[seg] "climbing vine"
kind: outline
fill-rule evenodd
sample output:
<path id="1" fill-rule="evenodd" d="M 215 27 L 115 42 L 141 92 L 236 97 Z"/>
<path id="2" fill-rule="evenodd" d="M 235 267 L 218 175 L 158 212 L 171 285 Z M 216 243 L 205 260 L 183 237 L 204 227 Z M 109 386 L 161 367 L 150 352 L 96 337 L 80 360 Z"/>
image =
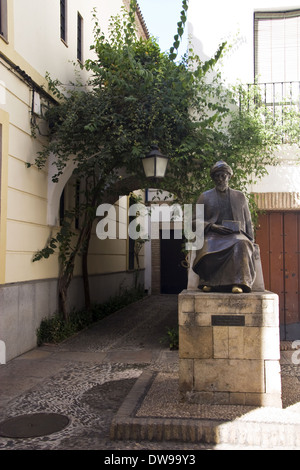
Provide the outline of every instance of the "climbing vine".
<path id="1" fill-rule="evenodd" d="M 73 276 L 76 256 L 82 256 L 87 308 L 89 303 L 87 255 L 96 208 L 107 194 L 107 190 L 120 181 L 120 170 L 137 177 L 141 188 L 148 187 L 139 158 L 147 154 L 152 144 L 158 144 L 163 153 L 171 157 L 167 176 L 162 183 L 156 183 L 159 189 L 162 184 L 182 203 L 194 203 L 199 194 L 210 185 L 209 170 L 216 159 L 225 158 L 235 171 L 234 187 L 242 187 L 252 174 L 254 179 L 264 173 L 266 164 L 272 162 L 272 152 L 277 144 L 278 136 L 275 131 L 269 132 L 268 125 L 254 108 L 250 113 L 238 106 L 239 98 L 237 93 L 226 88 L 216 67 L 226 48 L 226 44 L 222 43 L 212 58 L 202 62 L 190 46 L 188 57 L 184 56 L 175 62 L 187 19 L 188 0 L 182 0 L 182 9 L 173 44 L 168 53 L 163 53 L 154 38 L 144 39 L 139 38 L 136 31 L 136 0 L 131 0 L 129 12 L 123 7 L 119 15 L 111 18 L 107 36 L 102 30 L 94 10 L 94 42 L 91 46 L 95 58 L 87 60 L 81 67 L 91 75 L 87 87 L 76 83 L 64 87 L 59 81 L 48 76 L 49 88 L 58 101 L 48 109 L 46 116 L 51 128 L 51 138 L 48 144 L 36 157 L 35 164 L 40 169 L 46 165 L 50 155 L 54 155 L 54 165 L 56 171 L 52 179 L 57 183 L 70 161 L 74 166 L 74 174 L 82 183 L 81 203 L 77 211 L 70 211 L 66 214 L 59 231 L 49 239 L 45 247 L 35 255 L 34 262 L 47 257 L 58 251 L 60 260 L 59 291 L 61 311 L 67 316 L 67 291 Z M 82 221 L 78 230 L 74 230 L 74 217 L 79 217 Z M 124 194 L 126 194 L 126 180 L 124 180 Z"/>

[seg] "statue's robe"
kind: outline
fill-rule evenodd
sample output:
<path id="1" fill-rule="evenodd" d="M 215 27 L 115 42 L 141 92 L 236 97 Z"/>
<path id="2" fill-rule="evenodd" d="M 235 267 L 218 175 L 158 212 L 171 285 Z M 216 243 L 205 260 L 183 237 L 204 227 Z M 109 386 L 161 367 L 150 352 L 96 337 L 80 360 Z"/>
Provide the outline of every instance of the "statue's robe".
<path id="1" fill-rule="evenodd" d="M 255 278 L 254 255 L 254 244 L 253 231 L 250 213 L 246 197 L 242 192 L 229 188 L 224 192 L 220 192 L 215 188 L 203 193 L 198 200 L 196 204 L 204 204 L 204 243 L 202 248 L 197 251 L 193 266 L 193 270 L 199 277 L 199 287 L 209 286 L 217 290 L 226 290 L 234 285 L 241 286 L 243 290 L 249 292 L 253 284 Z M 224 221 L 237 221 L 240 229 L 230 234 L 225 235 L 217 233 L 211 230 L 211 224 L 223 225 Z"/>

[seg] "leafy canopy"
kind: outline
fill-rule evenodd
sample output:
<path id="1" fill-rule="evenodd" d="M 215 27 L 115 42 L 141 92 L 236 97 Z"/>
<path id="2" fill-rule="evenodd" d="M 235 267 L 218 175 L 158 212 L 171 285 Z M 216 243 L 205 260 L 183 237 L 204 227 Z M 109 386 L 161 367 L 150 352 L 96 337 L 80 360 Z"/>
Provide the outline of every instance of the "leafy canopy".
<path id="1" fill-rule="evenodd" d="M 217 66 L 219 60 L 226 51 L 226 43 L 221 44 L 214 57 L 202 62 L 191 47 L 186 55 L 177 60 L 178 49 L 187 18 L 188 0 L 183 0 L 178 30 L 169 53 L 162 52 L 156 40 L 152 37 L 145 39 L 139 38 L 136 29 L 136 0 L 131 0 L 129 12 L 123 7 L 121 14 L 111 18 L 107 37 L 102 31 L 94 11 L 94 43 L 91 47 L 95 56 L 80 66 L 91 77 L 85 85 L 79 82 L 64 85 L 48 76 L 49 89 L 57 99 L 57 104 L 50 107 L 46 117 L 51 127 L 51 139 L 34 162 L 40 168 L 45 167 L 51 154 L 55 168 L 53 181 L 57 182 L 70 162 L 74 165 L 74 173 L 84 184 L 84 203 L 79 206 L 84 219 L 84 224 L 75 243 L 72 230 L 71 218 L 67 218 L 57 237 L 52 238 L 46 248 L 38 253 L 36 259 L 49 256 L 60 245 L 61 253 L 62 273 L 73 273 L 75 255 L 86 250 L 96 209 L 107 189 L 120 179 L 120 171 L 138 178 L 141 188 L 149 186 L 143 173 L 140 157 L 146 155 L 153 144 L 157 144 L 163 153 L 171 157 L 167 175 L 160 185 L 175 195 L 180 203 L 194 202 L 202 191 L 211 187 L 209 170 L 216 160 L 224 159 L 232 166 L 234 173 L 234 186 L 244 189 L 247 183 L 265 174 L 266 165 L 274 162 L 273 151 L 279 142 L 280 132 L 272 120 L 266 118 L 255 104 L 255 98 L 241 88 L 230 90 L 225 86 Z M 242 107 L 241 102 L 253 103 Z"/>
<path id="2" fill-rule="evenodd" d="M 112 184 L 121 168 L 138 177 L 142 187 L 147 185 L 139 159 L 147 154 L 152 144 L 157 144 L 163 153 L 171 157 L 168 175 L 162 184 L 183 202 L 189 202 L 210 185 L 209 169 L 216 159 L 227 159 L 236 171 L 235 186 L 245 186 L 250 174 L 256 178 L 263 174 L 266 164 L 272 163 L 272 151 L 278 140 L 278 133 L 268 131 L 265 121 L 257 110 L 238 107 L 242 92 L 235 93 L 223 85 L 220 73 L 216 71 L 217 63 L 226 50 L 226 43 L 221 44 L 214 57 L 204 62 L 190 48 L 187 54 L 176 62 L 177 52 L 187 18 L 188 0 L 183 0 L 178 30 L 169 53 L 161 52 L 159 45 L 153 37 L 142 39 L 136 34 L 136 0 L 131 0 L 129 12 L 123 7 L 121 14 L 111 18 L 108 35 L 103 33 L 94 10 L 94 43 L 91 47 L 95 54 L 93 59 L 87 60 L 81 67 L 90 74 L 91 78 L 87 85 L 78 87 L 76 83 L 65 88 L 58 81 L 49 79 L 49 87 L 59 100 L 59 104 L 49 109 L 48 118 L 52 124 L 52 140 L 36 160 L 36 164 L 41 167 L 45 164 L 50 154 L 54 154 L 57 170 L 53 181 L 57 181 L 72 157 L 75 171 L 79 176 L 101 174 L 106 186 Z"/>

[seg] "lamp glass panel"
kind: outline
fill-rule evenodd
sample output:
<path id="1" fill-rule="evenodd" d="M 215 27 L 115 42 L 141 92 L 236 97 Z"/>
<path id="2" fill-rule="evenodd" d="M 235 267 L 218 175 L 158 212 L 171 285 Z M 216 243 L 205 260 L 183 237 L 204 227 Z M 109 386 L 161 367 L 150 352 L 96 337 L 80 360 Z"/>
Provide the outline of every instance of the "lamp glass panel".
<path id="1" fill-rule="evenodd" d="M 166 170 L 168 162 L 168 159 L 166 158 L 157 158 L 156 167 L 156 176 L 159 177 L 164 177 L 165 175 Z"/>
<path id="2" fill-rule="evenodd" d="M 146 177 L 151 177 L 155 176 L 155 157 L 146 157 L 148 158 L 144 158 L 143 161 L 144 170 Z"/>

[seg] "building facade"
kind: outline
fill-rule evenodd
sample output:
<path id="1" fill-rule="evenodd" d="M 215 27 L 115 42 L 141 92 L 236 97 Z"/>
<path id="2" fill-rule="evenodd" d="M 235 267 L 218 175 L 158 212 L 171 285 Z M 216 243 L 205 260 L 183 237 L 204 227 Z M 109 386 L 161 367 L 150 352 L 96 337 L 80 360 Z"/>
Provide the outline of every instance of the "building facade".
<path id="1" fill-rule="evenodd" d="M 213 56 L 221 43 L 225 40 L 232 46 L 222 62 L 222 74 L 228 84 L 242 83 L 251 86 L 256 80 L 260 87 L 263 104 L 275 112 L 280 111 L 281 102 L 289 100 L 300 110 L 300 48 L 299 37 L 300 27 L 300 3 L 295 1 L 275 0 L 249 0 L 241 2 L 235 0 L 204 2 L 189 0 L 188 29 L 195 51 L 201 59 L 205 60 Z M 283 144 L 279 150 L 280 165 L 276 167 L 269 167 L 267 176 L 248 189 L 257 196 L 258 207 L 264 211 L 260 217 L 256 237 L 260 245 L 264 276 L 266 289 L 278 293 L 280 302 L 281 339 L 292 340 L 300 338 L 300 182 L 300 147 Z"/>
<path id="2" fill-rule="evenodd" d="M 51 315 L 57 311 L 57 293 L 58 257 L 54 255 L 49 258 L 33 263 L 33 255 L 46 245 L 48 239 L 60 226 L 59 212 L 62 202 L 72 204 L 74 199 L 74 188 L 71 182 L 72 168 L 67 168 L 59 183 L 52 183 L 51 161 L 44 171 L 26 165 L 33 163 L 38 152 L 48 140 L 48 130 L 41 118 L 45 107 L 54 99 L 47 91 L 46 73 L 65 84 L 74 79 L 74 63 L 83 62 L 91 56 L 90 46 L 93 42 L 93 28 L 92 11 L 95 6 L 101 28 L 105 34 L 111 16 L 119 13 L 122 6 L 128 7 L 129 0 L 28 0 L 0 0 L 0 190 L 1 194 L 0 207 L 0 341 L 6 346 L 6 361 L 36 346 L 36 331 L 42 319 Z M 94 232 L 91 242 L 89 259 L 91 279 L 92 300 L 99 302 L 119 293 L 120 287 L 127 288 L 133 286 L 135 274 L 129 267 L 129 255 L 128 240 L 98 240 Z M 81 307 L 83 303 L 83 293 L 80 266 L 77 266 L 70 290 L 70 307 Z M 148 33 L 140 12 L 137 13 L 138 33 L 145 38 Z M 118 203 L 120 211 L 125 210 L 127 200 L 123 198 Z M 82 82 L 87 77 L 78 69 Z"/>

